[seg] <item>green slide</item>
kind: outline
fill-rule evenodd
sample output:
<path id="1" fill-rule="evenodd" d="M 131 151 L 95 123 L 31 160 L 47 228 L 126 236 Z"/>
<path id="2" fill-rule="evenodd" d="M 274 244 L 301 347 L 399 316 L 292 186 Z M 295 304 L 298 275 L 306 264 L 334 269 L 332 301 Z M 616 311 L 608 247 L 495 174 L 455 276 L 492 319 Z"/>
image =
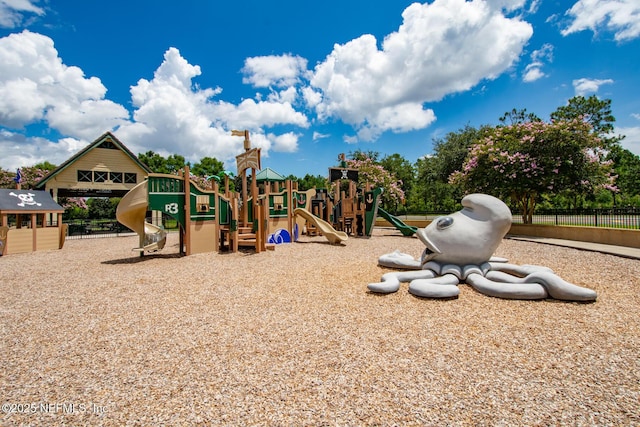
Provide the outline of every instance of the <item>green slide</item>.
<path id="1" fill-rule="evenodd" d="M 378 208 L 378 214 L 383 218 L 389 222 L 396 228 L 401 231 L 404 236 L 411 236 L 416 233 L 418 227 L 408 225 L 403 222 L 398 218 L 390 214 L 381 208 Z"/>

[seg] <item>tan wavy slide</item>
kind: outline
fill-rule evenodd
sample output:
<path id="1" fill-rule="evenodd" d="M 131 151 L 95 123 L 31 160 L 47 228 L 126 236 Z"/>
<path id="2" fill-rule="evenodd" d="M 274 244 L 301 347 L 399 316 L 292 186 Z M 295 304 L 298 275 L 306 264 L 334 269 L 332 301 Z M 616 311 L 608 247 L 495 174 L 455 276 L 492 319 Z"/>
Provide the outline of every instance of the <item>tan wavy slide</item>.
<path id="1" fill-rule="evenodd" d="M 348 239 L 348 235 L 344 232 L 338 231 L 333 228 L 329 223 L 314 215 L 306 209 L 301 208 L 297 208 L 293 211 L 295 215 L 299 215 L 315 225 L 327 239 L 330 243 L 335 244 L 340 243 Z"/>
<path id="2" fill-rule="evenodd" d="M 118 221 L 138 234 L 140 238 L 140 247 L 132 250 L 143 251 L 157 251 L 162 249 L 166 242 L 166 231 L 160 227 L 146 222 L 145 219 L 148 206 L 148 197 L 147 182 L 144 181 L 133 188 L 123 197 L 118 205 L 116 212 L 116 217 Z"/>

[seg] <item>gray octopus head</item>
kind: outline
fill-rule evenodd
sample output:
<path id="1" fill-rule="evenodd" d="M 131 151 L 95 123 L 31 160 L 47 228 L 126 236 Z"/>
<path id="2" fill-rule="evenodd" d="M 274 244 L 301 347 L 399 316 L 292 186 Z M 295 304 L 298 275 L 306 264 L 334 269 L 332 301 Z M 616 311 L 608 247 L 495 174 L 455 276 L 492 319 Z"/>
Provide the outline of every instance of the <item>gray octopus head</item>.
<path id="1" fill-rule="evenodd" d="M 436 261 L 443 264 L 465 265 L 474 264 L 478 265 L 489 260 L 510 228 L 512 216 L 508 207 L 500 200 L 492 196 L 484 194 L 470 194 L 463 198 L 461 202 L 463 209 L 450 215 L 437 218 L 425 228 L 418 231 L 417 236 L 425 244 L 426 248 L 422 255 L 421 263 L 424 264 L 429 261 Z"/>

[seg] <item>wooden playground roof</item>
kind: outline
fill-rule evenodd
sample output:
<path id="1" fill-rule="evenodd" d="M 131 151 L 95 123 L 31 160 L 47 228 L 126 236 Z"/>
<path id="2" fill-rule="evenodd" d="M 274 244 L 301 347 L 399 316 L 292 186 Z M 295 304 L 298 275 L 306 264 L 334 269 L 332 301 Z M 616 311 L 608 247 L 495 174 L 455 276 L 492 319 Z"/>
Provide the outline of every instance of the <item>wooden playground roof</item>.
<path id="1" fill-rule="evenodd" d="M 45 191 L 6 189 L 0 189 L 0 212 L 4 214 L 37 213 L 64 212 L 64 209 L 54 201 L 49 192 Z"/>

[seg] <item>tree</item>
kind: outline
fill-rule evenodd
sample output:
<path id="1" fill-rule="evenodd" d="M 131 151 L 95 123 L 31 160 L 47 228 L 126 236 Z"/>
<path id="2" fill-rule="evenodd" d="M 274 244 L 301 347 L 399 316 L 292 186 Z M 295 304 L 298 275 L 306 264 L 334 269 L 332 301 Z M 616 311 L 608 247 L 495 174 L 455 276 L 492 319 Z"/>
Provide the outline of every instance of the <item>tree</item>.
<path id="1" fill-rule="evenodd" d="M 215 158 L 209 157 L 203 157 L 199 162 L 194 164 L 190 170 L 193 175 L 205 177 L 212 176 L 216 176 L 224 170 L 224 164 L 220 161 Z"/>
<path id="2" fill-rule="evenodd" d="M 566 121 L 517 123 L 509 126 L 498 126 L 472 147 L 461 170 L 455 172 L 450 178 L 451 182 L 459 184 L 468 192 L 482 192 L 509 199 L 521 210 L 524 223 L 531 223 L 534 208 L 540 196 L 544 194 L 556 194 L 570 188 L 578 194 L 593 193 L 597 187 L 614 189 L 611 183 L 611 162 L 605 160 L 604 143 L 592 131 L 592 127 L 588 122 L 579 120 Z"/>
<path id="3" fill-rule="evenodd" d="M 20 169 L 20 184 L 22 189 L 33 189 L 38 182 L 48 174 L 49 170 L 42 169 L 37 165 L 35 166 L 18 168 Z M 16 188 L 17 183 L 15 181 L 18 172 L 13 172 L 0 169 L 0 188 Z M 52 165 L 55 170 L 55 166 L 47 162 L 50 168 Z"/>
<path id="4" fill-rule="evenodd" d="M 43 170 L 50 172 L 56 169 L 58 167 L 48 161 L 44 161 L 34 165 L 34 169 L 35 168 Z"/>
<path id="5" fill-rule="evenodd" d="M 90 198 L 87 203 L 88 205 L 88 217 L 92 219 L 115 219 L 115 215 L 118 199 L 114 199 L 113 203 L 109 198 L 103 198 L 97 197 L 95 198 Z"/>
<path id="6" fill-rule="evenodd" d="M 434 156 L 426 156 L 417 160 L 415 165 L 416 175 L 415 183 L 410 194 L 407 196 L 409 209 L 415 211 L 452 211 L 459 207 L 459 196 L 457 186 L 452 185 L 440 178 L 437 171 L 438 167 L 438 159 Z"/>
<path id="7" fill-rule="evenodd" d="M 153 151 L 146 151 L 148 152 L 138 154 L 138 159 L 148 167 L 155 173 L 175 174 L 187 164 L 184 157 L 180 155 L 174 154 L 165 159 L 164 157 Z"/>
<path id="8" fill-rule="evenodd" d="M 88 219 L 88 207 L 84 198 L 75 198 L 73 199 L 59 199 L 58 203 L 65 208 L 63 215 L 63 220 L 66 221 L 78 219 Z"/>
<path id="9" fill-rule="evenodd" d="M 511 124 L 512 125 L 516 124 L 520 124 L 528 122 L 538 122 L 542 120 L 539 117 L 533 113 L 527 113 L 525 109 L 518 110 L 514 108 L 510 112 L 506 112 L 503 116 L 499 118 L 500 122 L 505 125 Z"/>
<path id="10" fill-rule="evenodd" d="M 407 197 L 409 209 L 441 211 L 452 210 L 458 207 L 463 192 L 456 185 L 452 185 L 449 181 L 450 175 L 456 171 L 461 169 L 471 147 L 480 140 L 490 127 L 486 126 L 477 128 L 467 125 L 456 132 L 451 132 L 439 139 L 433 139 L 434 155 L 423 157 L 417 160 L 415 165 L 416 177 L 414 183 Z"/>
<path id="11" fill-rule="evenodd" d="M 455 171 L 460 169 L 464 162 L 469 152 L 470 147 L 477 143 L 490 128 L 487 125 L 477 129 L 467 124 L 464 128 L 456 132 L 450 132 L 443 138 L 438 140 L 434 140 L 434 155 L 435 161 L 432 165 L 436 174 L 437 178 L 444 182 L 448 182 L 450 175 Z"/>
<path id="12" fill-rule="evenodd" d="M 391 155 L 385 156 L 380 162 L 384 169 L 391 173 L 401 183 L 400 187 L 406 196 L 411 193 L 415 180 L 415 170 L 412 164 L 402 156 L 396 153 Z"/>
<path id="13" fill-rule="evenodd" d="M 137 157 L 143 163 L 154 173 L 168 173 L 168 169 L 166 166 L 166 159 L 153 151 L 150 150 L 145 153 L 139 153 Z"/>
<path id="14" fill-rule="evenodd" d="M 401 186 L 401 182 L 381 165 L 375 163 L 370 157 L 363 160 L 350 159 L 346 161 L 348 167 L 359 171 L 358 177 L 360 186 L 363 187 L 368 183 L 375 187 L 383 187 L 382 202 L 384 204 L 394 206 L 398 203 L 403 201 L 405 196 Z"/>
<path id="15" fill-rule="evenodd" d="M 635 196 L 640 196 L 640 157 L 625 149 L 619 146 L 614 146 L 609 151 L 606 158 L 613 161 L 613 166 L 614 172 L 617 176 L 616 181 L 616 185 L 620 190 L 621 196 L 631 199 Z"/>
<path id="16" fill-rule="evenodd" d="M 380 156 L 380 152 L 369 150 L 370 151 L 356 150 L 349 153 L 348 157 L 351 159 L 364 161 L 369 159 L 375 163 L 377 163 Z"/>
<path id="17" fill-rule="evenodd" d="M 0 169 L 0 188 L 10 189 L 12 188 L 16 188 L 16 184 L 14 180 L 15 176 L 16 178 L 16 174 L 17 173 L 8 171 L 9 170 Z"/>
<path id="18" fill-rule="evenodd" d="M 577 119 L 582 120 L 590 124 L 593 133 L 597 136 L 602 139 L 605 146 L 610 147 L 614 145 L 624 138 L 624 136 L 611 136 L 614 130 L 615 117 L 612 115 L 610 99 L 600 100 L 594 94 L 589 97 L 579 96 L 571 98 L 566 105 L 560 107 L 550 115 L 551 121 L 569 121 Z"/>
<path id="19" fill-rule="evenodd" d="M 318 189 L 321 188 L 329 188 L 327 177 L 322 177 L 324 176 L 318 175 L 314 176 L 307 173 L 302 179 L 297 179 L 298 185 L 300 191 L 305 191 L 314 187 Z"/>
<path id="20" fill-rule="evenodd" d="M 190 166 L 188 162 L 187 163 L 182 155 L 174 154 L 168 156 L 167 161 L 167 166 L 170 174 L 176 174 L 178 171 L 186 166 Z"/>

